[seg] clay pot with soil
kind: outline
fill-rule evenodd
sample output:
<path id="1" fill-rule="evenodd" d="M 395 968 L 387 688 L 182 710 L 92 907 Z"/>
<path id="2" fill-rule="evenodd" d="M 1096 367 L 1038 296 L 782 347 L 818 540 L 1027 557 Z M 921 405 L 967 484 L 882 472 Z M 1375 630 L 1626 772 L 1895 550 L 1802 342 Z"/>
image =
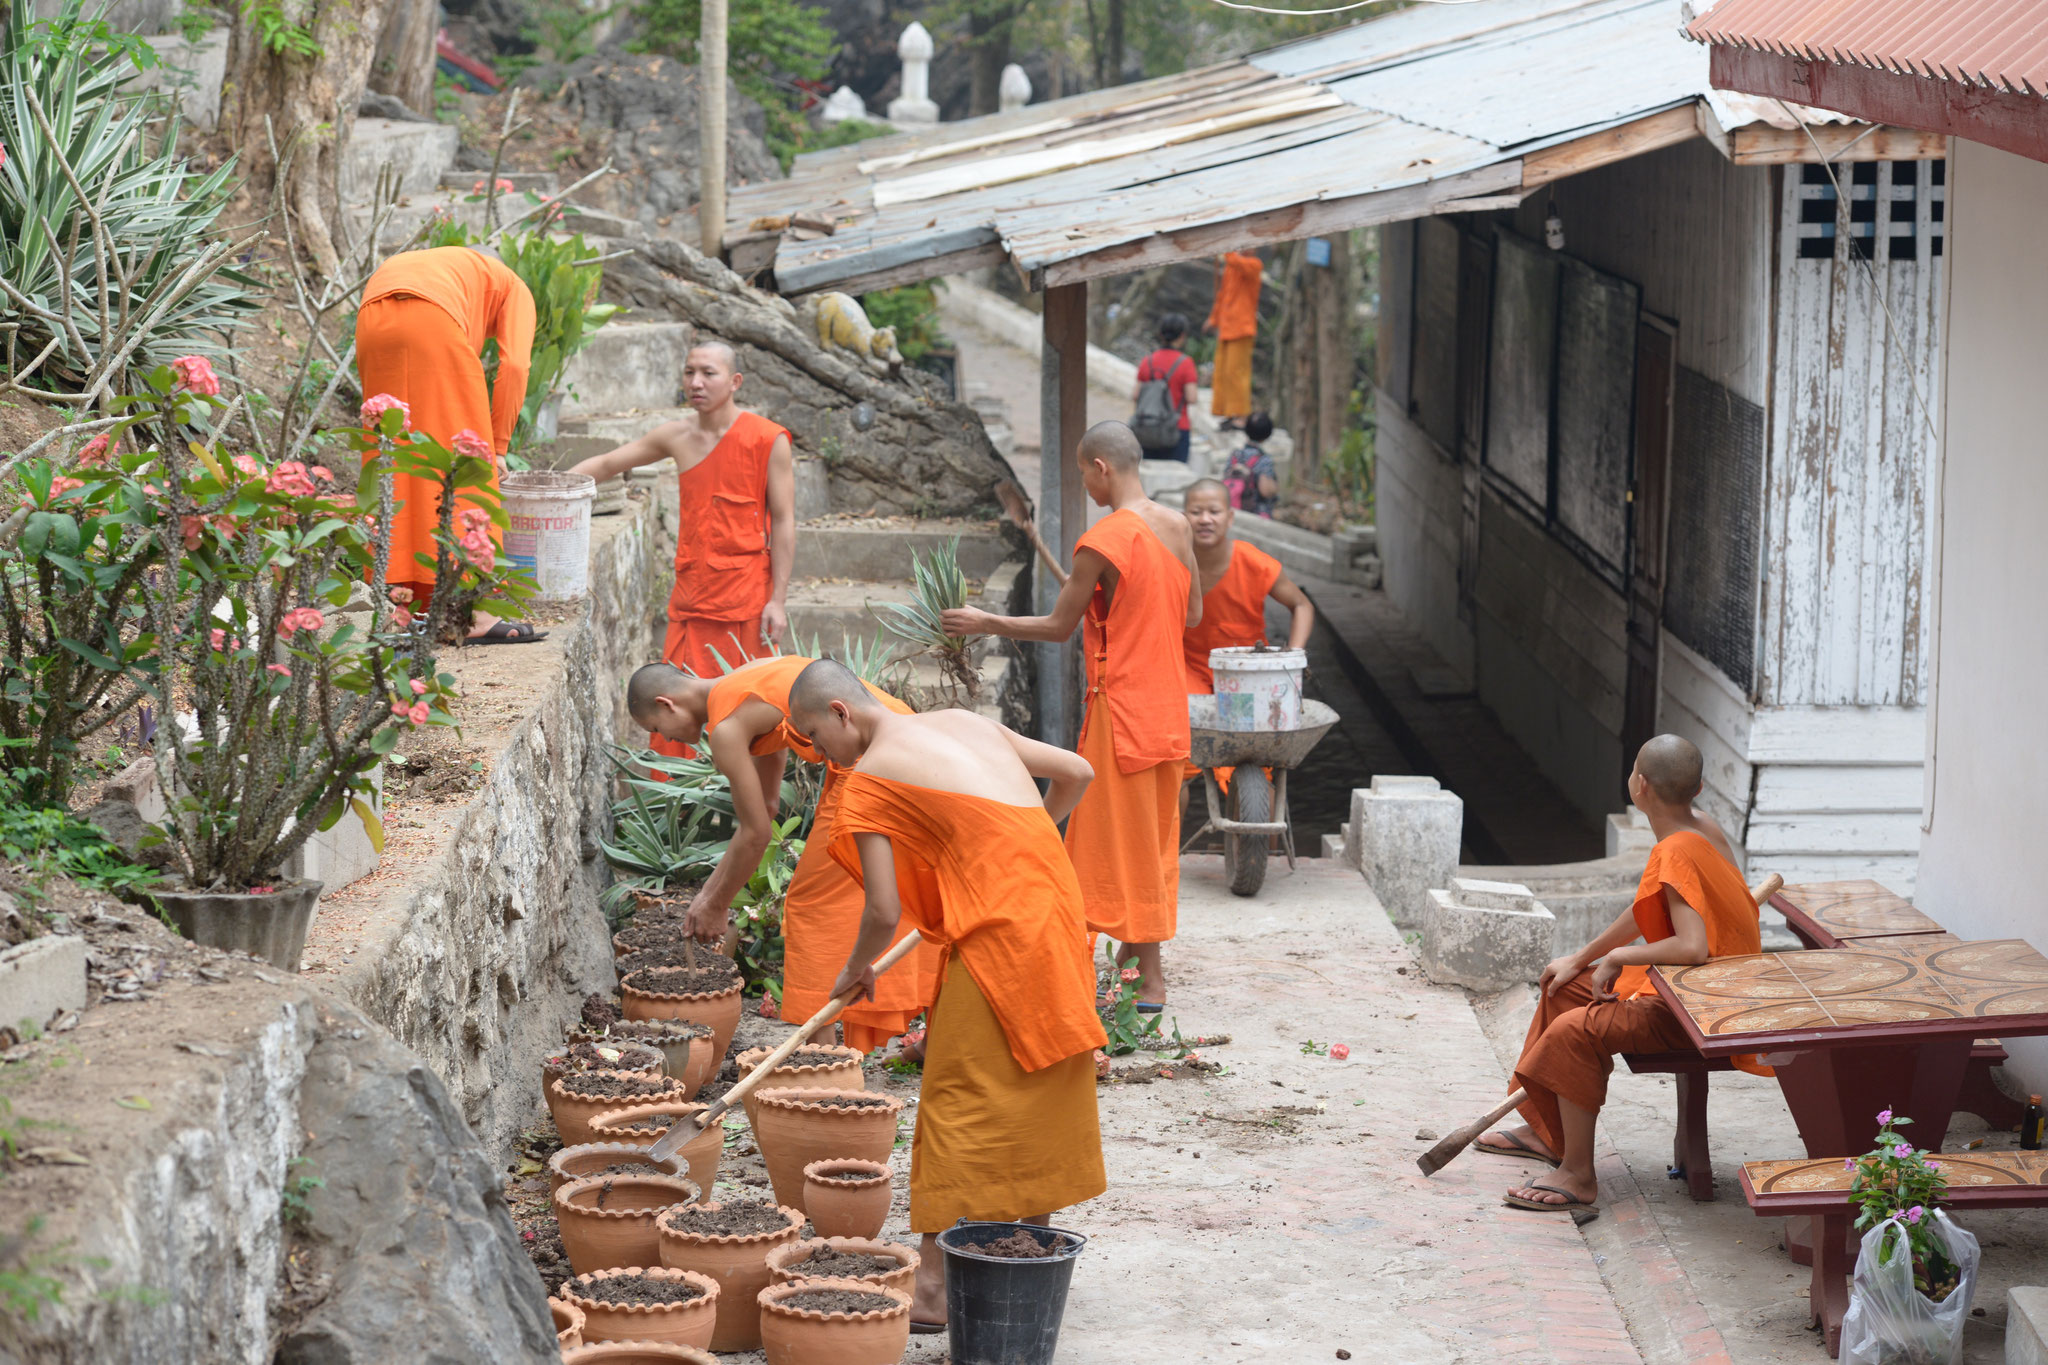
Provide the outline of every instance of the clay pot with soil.
<path id="1" fill-rule="evenodd" d="M 682 1081 L 692 1099 L 715 1071 L 719 1057 L 714 1053 L 712 1032 L 707 1026 L 678 1020 L 622 1021 L 612 1026 L 603 1037 L 590 1039 L 608 1045 L 628 1044 L 653 1048 L 664 1054 L 666 1075 Z"/>
<path id="2" fill-rule="evenodd" d="M 862 1054 L 855 1048 L 820 1043 L 800 1048 L 759 1082 L 756 1088 L 741 1099 L 751 1124 L 755 1120 L 755 1098 L 768 1090 L 800 1088 L 844 1090 L 863 1090 Z M 738 1054 L 735 1060 L 736 1080 L 744 1080 L 772 1053 L 773 1048 L 753 1048 Z"/>
<path id="3" fill-rule="evenodd" d="M 544 1099 L 559 1128 L 560 1124 L 551 1083 L 565 1075 L 579 1075 L 594 1071 L 615 1071 L 639 1076 L 645 1079 L 660 1079 L 664 1074 L 665 1062 L 662 1054 L 654 1048 L 620 1042 L 578 1041 L 561 1052 L 544 1058 L 542 1065 L 542 1084 Z"/>
<path id="4" fill-rule="evenodd" d="M 563 1365 L 721 1365 L 708 1351 L 681 1345 L 639 1342 L 616 1342 L 590 1345 L 566 1353 L 562 1357 Z"/>
<path id="5" fill-rule="evenodd" d="M 680 958 L 686 955 L 689 948 L 694 948 L 700 957 L 716 951 L 713 947 L 696 944 L 688 933 L 686 909 L 682 915 L 650 918 L 636 913 L 632 923 L 615 933 L 612 940 L 616 960 L 637 952 L 652 951 L 674 952 Z"/>
<path id="6" fill-rule="evenodd" d="M 872 1238 L 879 1235 L 887 1219 L 893 1197 L 891 1170 L 885 1163 L 851 1159 L 835 1158 L 809 1163 L 804 1169 L 804 1206 L 815 1230 L 821 1237 Z"/>
<path id="7" fill-rule="evenodd" d="M 655 1266 L 650 1268 L 635 1266 L 580 1274 L 563 1283 L 560 1296 L 583 1312 L 585 1339 L 592 1342 L 621 1341 L 666 1343 L 709 1348 L 720 1290 L 716 1282 L 698 1272 Z"/>
<path id="8" fill-rule="evenodd" d="M 701 1103 L 663 1102 L 611 1110 L 598 1114 L 590 1122 L 591 1133 L 601 1142 L 650 1146 L 665 1133 L 672 1122 L 692 1119 L 710 1106 Z M 723 1149 L 723 1126 L 717 1123 L 683 1145 L 675 1155 L 687 1162 L 688 1178 L 706 1192 L 712 1190 Z"/>
<path id="9" fill-rule="evenodd" d="M 652 1266 L 660 1264 L 656 1217 L 667 1207 L 694 1202 L 701 1192 L 689 1181 L 676 1176 L 590 1176 L 566 1183 L 554 1192 L 552 1204 L 562 1244 L 573 1271 L 580 1273 L 626 1266 Z"/>
<path id="10" fill-rule="evenodd" d="M 621 980 L 620 993 L 623 1012 L 628 1020 L 675 1019 L 704 1024 L 713 1031 L 713 1055 L 722 1060 L 733 1037 L 742 1007 L 742 980 L 737 966 L 731 959 L 712 953 L 700 954 L 700 966 L 694 971 L 687 967 L 648 967 L 628 972 Z"/>
<path id="11" fill-rule="evenodd" d="M 559 1298 L 550 1297 L 547 1301 L 557 1335 L 558 1349 L 565 1352 L 580 1346 L 584 1343 L 582 1334 L 586 1319 L 582 1310 L 574 1304 Z"/>
<path id="12" fill-rule="evenodd" d="M 902 1101 L 894 1097 L 849 1090 L 783 1089 L 757 1096 L 754 1129 L 778 1201 L 800 1209 L 804 1207 L 805 1167 L 816 1161 L 853 1158 L 885 1164 L 894 1144 Z"/>
<path id="13" fill-rule="evenodd" d="M 720 1352 L 753 1350 L 760 1346 L 760 1309 L 755 1297 L 771 1282 L 765 1259 L 773 1251 L 798 1239 L 805 1218 L 800 1210 L 748 1201 L 731 1201 L 667 1209 L 656 1222 L 661 1264 L 672 1268 L 696 1271 L 716 1281 L 720 1289 L 716 1325 L 709 1349 Z"/>
<path id="14" fill-rule="evenodd" d="M 596 1115 L 632 1105 L 684 1100 L 684 1083 L 672 1078 L 647 1076 L 615 1071 L 593 1071 L 559 1077 L 548 1085 L 549 1107 L 564 1146 L 587 1144 L 595 1139 L 588 1124 Z"/>
<path id="15" fill-rule="evenodd" d="M 594 1176 L 643 1175 L 668 1175 L 688 1177 L 687 1165 L 680 1153 L 657 1165 L 648 1158 L 649 1143 L 600 1142 L 560 1148 L 548 1158 L 546 1168 L 550 1184 L 550 1195 L 571 1180 Z"/>
<path id="16" fill-rule="evenodd" d="M 870 1238 L 835 1237 L 805 1239 L 772 1252 L 767 1261 L 773 1283 L 781 1284 L 803 1279 L 853 1279 L 913 1294 L 916 1274 L 921 1258 L 913 1247 Z"/>
<path id="17" fill-rule="evenodd" d="M 758 1293 L 762 1343 L 769 1365 L 897 1365 L 908 1345 L 911 1294 L 852 1279 L 819 1279 L 772 1286 Z"/>

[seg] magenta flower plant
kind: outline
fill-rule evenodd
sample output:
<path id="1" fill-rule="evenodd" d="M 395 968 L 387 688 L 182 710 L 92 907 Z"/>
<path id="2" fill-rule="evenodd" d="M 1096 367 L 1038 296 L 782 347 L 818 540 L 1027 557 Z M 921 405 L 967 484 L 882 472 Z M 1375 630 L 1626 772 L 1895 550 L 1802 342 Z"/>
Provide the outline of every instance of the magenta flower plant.
<path id="1" fill-rule="evenodd" d="M 1913 1259 L 1915 1283 L 1920 1292 L 1938 1301 L 1956 1285 L 1957 1272 L 1934 1234 L 1934 1220 L 1927 1216 L 1941 1203 L 1946 1191 L 1946 1177 L 1935 1154 L 1917 1149 L 1897 1130 L 1913 1121 L 1886 1108 L 1877 1115 L 1879 1127 L 1873 1151 L 1847 1162 L 1855 1171 L 1849 1195 L 1859 1210 L 1855 1226 L 1862 1233 L 1895 1217 L 1903 1226 Z"/>

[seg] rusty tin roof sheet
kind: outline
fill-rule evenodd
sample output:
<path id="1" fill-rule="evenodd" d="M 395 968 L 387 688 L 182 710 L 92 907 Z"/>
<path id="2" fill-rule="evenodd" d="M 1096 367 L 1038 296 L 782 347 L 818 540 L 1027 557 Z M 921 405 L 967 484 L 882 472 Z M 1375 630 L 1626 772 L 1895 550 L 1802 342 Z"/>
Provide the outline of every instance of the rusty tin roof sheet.
<path id="1" fill-rule="evenodd" d="M 2048 5 L 2036 0 L 1723 0 L 1688 26 L 1687 35 L 1707 43 L 1746 47 L 1805 59 L 1865 67 L 2038 96 L 2048 95 Z"/>

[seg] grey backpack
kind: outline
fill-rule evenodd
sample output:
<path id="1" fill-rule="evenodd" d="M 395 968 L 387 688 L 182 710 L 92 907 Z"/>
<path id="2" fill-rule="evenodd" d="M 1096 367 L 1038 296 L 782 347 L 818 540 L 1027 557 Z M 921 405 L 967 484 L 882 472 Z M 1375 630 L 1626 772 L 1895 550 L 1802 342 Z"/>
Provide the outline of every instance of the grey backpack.
<path id="1" fill-rule="evenodd" d="M 1130 425 L 1141 446 L 1150 449 L 1170 448 L 1177 445 L 1179 437 L 1179 415 L 1170 396 L 1168 378 L 1163 376 L 1145 380 L 1139 386 L 1135 410 Z"/>

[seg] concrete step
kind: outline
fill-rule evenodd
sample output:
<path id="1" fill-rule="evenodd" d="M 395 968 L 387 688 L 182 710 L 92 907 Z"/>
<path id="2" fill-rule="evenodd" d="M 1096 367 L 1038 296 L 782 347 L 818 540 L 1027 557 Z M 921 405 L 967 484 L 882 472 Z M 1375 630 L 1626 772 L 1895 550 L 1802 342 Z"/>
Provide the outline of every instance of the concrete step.
<path id="1" fill-rule="evenodd" d="M 399 193 L 406 195 L 422 195 L 437 188 L 443 174 L 453 165 L 459 145 L 459 132 L 455 125 L 359 117 L 341 165 L 340 194 L 343 203 L 366 202 L 375 190 L 381 165 L 389 162 L 399 174 Z"/>
<path id="2" fill-rule="evenodd" d="M 591 335 L 588 346 L 571 359 L 565 375 L 570 391 L 563 404 L 564 420 L 671 409 L 678 403 L 682 371 L 695 331 L 688 323 L 616 321 Z M 655 423 L 643 420 L 631 434 L 638 435 Z"/>
<path id="3" fill-rule="evenodd" d="M 501 170 L 498 175 L 499 179 L 511 182 L 514 195 L 530 191 L 542 195 L 553 195 L 560 190 L 560 178 L 555 172 L 529 172 Z M 443 172 L 439 182 L 441 188 L 466 193 L 475 192 L 489 177 L 488 171 L 469 171 L 451 169 Z"/>
<path id="4" fill-rule="evenodd" d="M 1012 554 L 996 523 L 964 520 L 923 520 L 907 518 L 828 518 L 804 521 L 798 531 L 794 575 L 799 577 L 880 581 L 909 579 L 913 571 L 913 554 L 927 554 L 957 538 L 960 566 L 970 579 L 985 580 Z"/>

